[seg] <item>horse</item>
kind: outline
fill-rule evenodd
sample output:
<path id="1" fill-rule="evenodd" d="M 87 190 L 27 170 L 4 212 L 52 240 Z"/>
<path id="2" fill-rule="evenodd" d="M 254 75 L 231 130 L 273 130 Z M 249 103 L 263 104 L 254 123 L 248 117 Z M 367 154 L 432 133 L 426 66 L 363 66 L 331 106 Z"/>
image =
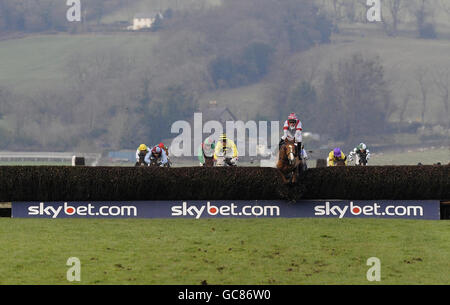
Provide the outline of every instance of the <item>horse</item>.
<path id="1" fill-rule="evenodd" d="M 214 166 L 217 167 L 234 167 L 238 166 L 236 164 L 232 162 L 232 158 L 230 157 L 222 156 L 218 156 L 216 161 L 215 162 Z"/>
<path id="2" fill-rule="evenodd" d="M 347 157 L 346 155 L 344 159 L 342 159 L 334 160 L 333 163 L 335 165 L 329 165 L 330 163 L 330 161 L 328 157 L 326 161 L 329 167 L 347 166 L 346 164 L 347 158 Z"/>
<path id="3" fill-rule="evenodd" d="M 343 158 L 345 159 L 339 159 L 335 161 L 335 166 L 346 166 L 346 163 L 345 163 L 347 159 L 347 157 Z"/>
<path id="4" fill-rule="evenodd" d="M 149 166 L 152 167 L 158 167 L 160 166 L 159 157 L 158 159 L 156 158 L 152 158 L 151 160 L 150 158 L 150 162 Z"/>
<path id="5" fill-rule="evenodd" d="M 213 167 L 214 165 L 214 157 L 208 157 L 204 156 L 204 159 L 205 161 L 203 165 L 205 167 Z"/>
<path id="6" fill-rule="evenodd" d="M 161 165 L 161 163 L 160 158 L 152 158 L 151 160 L 150 158 L 150 162 L 149 166 L 152 167 L 160 167 Z M 164 164 L 163 167 L 169 168 L 171 167 L 171 163 L 170 160 L 167 160 L 167 163 Z"/>
<path id="7" fill-rule="evenodd" d="M 279 151 L 279 156 L 277 164 L 277 169 L 280 170 L 284 183 L 289 183 L 293 184 L 297 183 L 299 173 L 299 169 L 302 162 L 299 157 L 295 155 L 296 148 L 293 141 L 285 140 L 285 143 L 281 147 Z"/>
<path id="8" fill-rule="evenodd" d="M 362 152 L 360 156 L 359 154 L 359 158 L 357 158 L 359 165 L 360 166 L 367 166 L 368 161 L 367 160 L 367 152 L 363 153 Z"/>
<path id="9" fill-rule="evenodd" d="M 138 160 L 135 164 L 136 168 L 138 166 L 146 166 L 148 165 L 145 161 L 146 152 L 140 152 L 139 155 L 139 162 Z"/>

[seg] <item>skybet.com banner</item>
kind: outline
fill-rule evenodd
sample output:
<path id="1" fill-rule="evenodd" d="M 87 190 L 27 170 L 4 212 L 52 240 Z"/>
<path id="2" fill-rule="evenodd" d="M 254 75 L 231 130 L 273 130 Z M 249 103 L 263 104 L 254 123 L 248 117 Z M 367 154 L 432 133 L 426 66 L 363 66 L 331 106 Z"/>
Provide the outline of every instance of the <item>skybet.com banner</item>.
<path id="1" fill-rule="evenodd" d="M 311 200 L 300 201 L 293 203 L 282 201 L 255 200 L 251 201 L 238 200 L 238 201 L 207 200 L 203 201 L 143 201 L 109 202 L 105 201 L 87 202 L 12 202 L 12 218 L 175 218 L 189 218 L 193 219 L 212 218 L 338 218 L 396 218 L 419 219 L 440 219 L 440 204 L 438 200 L 415 201 L 369 201 Z"/>

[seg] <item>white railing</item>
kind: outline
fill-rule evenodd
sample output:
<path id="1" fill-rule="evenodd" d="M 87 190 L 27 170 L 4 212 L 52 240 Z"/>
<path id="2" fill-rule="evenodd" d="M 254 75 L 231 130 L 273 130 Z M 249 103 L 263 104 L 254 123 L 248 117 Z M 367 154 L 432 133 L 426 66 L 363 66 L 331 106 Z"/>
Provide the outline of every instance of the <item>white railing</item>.
<path id="1" fill-rule="evenodd" d="M 101 154 L 97 153 L 87 153 L 65 152 L 14 152 L 0 151 L 0 161 L 41 161 L 39 162 L 47 161 L 68 162 L 72 161 L 73 156 L 84 157 L 91 165 L 96 166 L 101 158 Z"/>

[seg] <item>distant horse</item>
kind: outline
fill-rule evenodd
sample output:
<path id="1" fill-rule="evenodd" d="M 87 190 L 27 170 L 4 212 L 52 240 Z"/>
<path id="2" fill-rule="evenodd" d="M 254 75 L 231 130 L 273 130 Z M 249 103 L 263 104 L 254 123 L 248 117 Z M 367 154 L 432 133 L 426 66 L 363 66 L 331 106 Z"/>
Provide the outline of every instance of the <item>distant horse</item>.
<path id="1" fill-rule="evenodd" d="M 343 158 L 345 159 L 339 159 L 336 161 L 335 162 L 335 166 L 346 166 L 346 163 L 347 157 Z"/>
<path id="2" fill-rule="evenodd" d="M 146 152 L 140 152 L 139 155 L 139 162 L 138 160 L 135 164 L 135 166 L 146 166 L 148 165 L 145 161 Z"/>
<path id="3" fill-rule="evenodd" d="M 158 159 L 154 158 L 153 158 L 149 160 L 151 161 L 150 162 L 149 166 L 152 167 L 159 167 L 160 165 L 160 163 Z"/>
<path id="4" fill-rule="evenodd" d="M 277 168 L 281 172 L 284 183 L 290 183 L 295 184 L 297 181 L 299 173 L 299 169 L 302 162 L 297 155 L 295 155 L 296 148 L 294 142 L 285 140 L 285 144 L 282 145 L 279 151 L 279 158 L 277 164 Z"/>
<path id="5" fill-rule="evenodd" d="M 367 159 L 367 152 L 363 153 L 362 152 L 358 159 L 357 160 L 358 164 L 356 165 L 362 166 L 366 166 L 368 162 Z"/>
<path id="6" fill-rule="evenodd" d="M 347 155 L 344 159 L 340 159 L 333 161 L 334 165 L 333 165 L 329 165 L 330 163 L 329 157 L 328 159 L 327 157 L 326 163 L 327 163 L 329 167 L 332 166 L 330 167 L 343 166 L 347 166 L 346 163 L 347 159 Z"/>
<path id="7" fill-rule="evenodd" d="M 205 161 L 203 165 L 205 167 L 213 167 L 214 165 L 214 158 L 212 157 L 206 157 L 205 155 L 204 159 Z"/>
<path id="8" fill-rule="evenodd" d="M 150 160 L 150 162 L 149 166 L 152 167 L 159 167 L 161 166 L 161 162 L 160 159 L 162 158 L 154 158 Z M 170 160 L 167 160 L 167 163 L 164 164 L 163 167 L 169 168 L 171 167 L 171 163 Z"/>

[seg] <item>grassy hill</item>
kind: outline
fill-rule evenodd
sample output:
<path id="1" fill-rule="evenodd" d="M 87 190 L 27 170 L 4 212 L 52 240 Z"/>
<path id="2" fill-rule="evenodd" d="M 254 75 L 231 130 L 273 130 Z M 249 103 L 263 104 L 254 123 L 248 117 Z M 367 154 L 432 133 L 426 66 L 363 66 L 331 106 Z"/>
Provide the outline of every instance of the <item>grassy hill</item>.
<path id="1" fill-rule="evenodd" d="M 0 40 L 0 85 L 26 95 L 31 95 L 38 90 L 51 88 L 55 89 L 62 84 L 68 73 L 67 63 L 80 56 L 91 56 L 99 54 L 118 51 L 124 55 L 133 55 L 139 58 L 151 56 L 152 47 L 158 40 L 158 35 L 153 33 L 131 33 L 103 34 L 96 33 L 92 34 L 81 34 L 77 35 L 65 34 L 47 35 L 43 34 L 33 35 L 18 39 Z"/>
<path id="2" fill-rule="evenodd" d="M 0 41 L 0 85 L 30 95 L 42 88 L 56 88 L 64 79 L 67 74 L 67 64 L 69 60 L 81 54 L 87 56 L 103 52 L 118 51 L 124 54 L 135 54 L 150 61 L 152 57 L 151 50 L 158 40 L 158 33 L 126 33 L 104 34 L 95 33 L 75 35 L 66 34 L 50 35 L 33 35 L 18 39 L 4 40 Z M 419 97 L 418 86 L 413 74 L 421 67 L 450 67 L 450 63 L 447 59 L 450 52 L 450 42 L 446 40 L 422 40 L 409 38 L 370 37 L 335 35 L 331 44 L 316 47 L 298 56 L 299 60 L 310 58 L 312 54 L 317 57 L 318 69 L 318 75 L 340 59 L 353 52 L 360 52 L 367 54 L 378 55 L 383 61 L 396 103 L 401 103 L 404 93 L 409 92 L 413 95 L 405 118 L 415 120 L 419 115 L 421 107 Z M 264 102 L 264 93 L 268 86 L 267 82 L 263 81 L 258 84 L 241 88 L 208 92 L 201 98 L 200 105 L 205 105 L 210 100 L 216 99 L 219 104 L 223 104 L 235 109 L 244 118 L 257 112 L 263 112 L 268 109 L 260 109 Z M 428 122 L 445 120 L 441 102 L 432 89 L 432 82 L 428 80 L 430 91 L 427 107 L 426 118 Z"/>
<path id="3" fill-rule="evenodd" d="M 206 65 L 214 54 L 195 57 L 190 52 L 196 52 L 195 44 L 202 41 L 200 37 L 188 37 L 186 45 L 171 44 L 171 37 L 161 36 L 160 32 L 117 32 L 105 33 L 96 32 L 80 34 L 31 34 L 13 38 L 0 40 L 0 86 L 24 96 L 34 96 L 42 91 L 62 91 L 69 86 L 70 63 L 82 59 L 110 53 L 135 59 L 133 68 L 147 67 L 158 75 L 156 79 L 161 87 L 175 82 L 182 83 L 188 78 L 190 69 L 194 69 L 195 77 L 193 81 L 208 78 Z M 425 121 L 432 124 L 448 122 L 440 97 L 437 94 L 432 79 L 434 69 L 450 69 L 448 58 L 450 47 L 448 20 L 444 22 L 441 14 L 435 14 L 438 26 L 439 39 L 427 40 L 415 38 L 414 29 L 410 24 L 401 24 L 399 37 L 390 37 L 385 34 L 379 24 L 347 23 L 339 22 L 339 32 L 332 35 L 331 43 L 317 46 L 305 52 L 291 55 L 287 60 L 293 67 L 293 78 L 311 77 L 312 82 L 318 89 L 325 72 L 352 53 L 359 52 L 369 57 L 378 56 L 384 66 L 386 79 L 391 90 L 394 104 L 399 107 L 408 93 L 411 97 L 404 115 L 404 120 L 418 121 L 422 108 L 419 88 L 416 75 L 419 69 L 429 69 L 425 82 L 428 94 L 425 110 Z M 276 101 L 272 101 L 270 91 L 277 80 L 277 73 L 281 73 L 285 68 L 274 67 L 279 70 L 268 75 L 258 83 L 233 89 L 205 90 L 206 86 L 192 94 L 199 98 L 198 103 L 200 109 L 208 107 L 209 101 L 217 101 L 218 105 L 226 106 L 242 120 L 248 120 L 257 117 L 265 119 L 274 119 L 274 106 Z M 117 21 L 131 21 L 130 17 L 136 13 L 173 7 L 186 10 L 196 7 L 220 4 L 219 0 L 162 1 L 156 0 L 132 1 L 129 6 L 104 17 L 102 23 L 111 23 Z M 0 125 L 8 130 L 11 124 L 12 116 L 5 116 Z M 160 59 L 176 57 L 177 67 L 170 66 Z M 159 41 L 163 44 L 167 53 L 153 53 Z M 399 120 L 399 110 L 393 110 L 389 118 L 394 121 Z M 415 138 L 401 144 L 417 144 L 417 136 L 412 134 Z M 285 112 L 296 111 L 301 115 L 303 109 L 286 109 Z M 158 71 L 154 68 L 158 62 Z"/>
<path id="4" fill-rule="evenodd" d="M 422 108 L 416 75 L 418 69 L 425 68 L 429 70 L 428 77 L 425 82 L 428 89 L 428 98 L 426 106 L 425 120 L 430 123 L 446 122 L 445 112 L 440 98 L 436 93 L 432 79 L 432 70 L 436 68 L 450 68 L 448 57 L 450 53 L 450 40 L 427 40 L 404 37 L 388 37 L 368 27 L 366 32 L 361 30 L 361 35 L 354 35 L 346 33 L 334 35 L 331 44 L 318 46 L 295 56 L 299 64 L 306 66 L 309 70 L 314 64 L 315 74 L 315 83 L 317 84 L 324 72 L 350 54 L 357 52 L 372 56 L 379 56 L 385 68 L 387 82 L 391 89 L 394 103 L 399 107 L 407 93 L 412 95 L 403 119 L 420 120 L 420 113 Z M 273 109 L 263 108 L 266 90 L 270 87 L 270 83 L 263 81 L 255 85 L 229 90 L 221 90 L 205 94 L 203 98 L 207 100 L 216 99 L 219 104 L 227 105 L 232 109 L 233 105 L 240 110 L 252 114 L 259 112 L 265 114 Z M 398 120 L 398 113 L 392 113 L 391 120 Z M 296 111 L 301 113 L 301 109 Z"/>

